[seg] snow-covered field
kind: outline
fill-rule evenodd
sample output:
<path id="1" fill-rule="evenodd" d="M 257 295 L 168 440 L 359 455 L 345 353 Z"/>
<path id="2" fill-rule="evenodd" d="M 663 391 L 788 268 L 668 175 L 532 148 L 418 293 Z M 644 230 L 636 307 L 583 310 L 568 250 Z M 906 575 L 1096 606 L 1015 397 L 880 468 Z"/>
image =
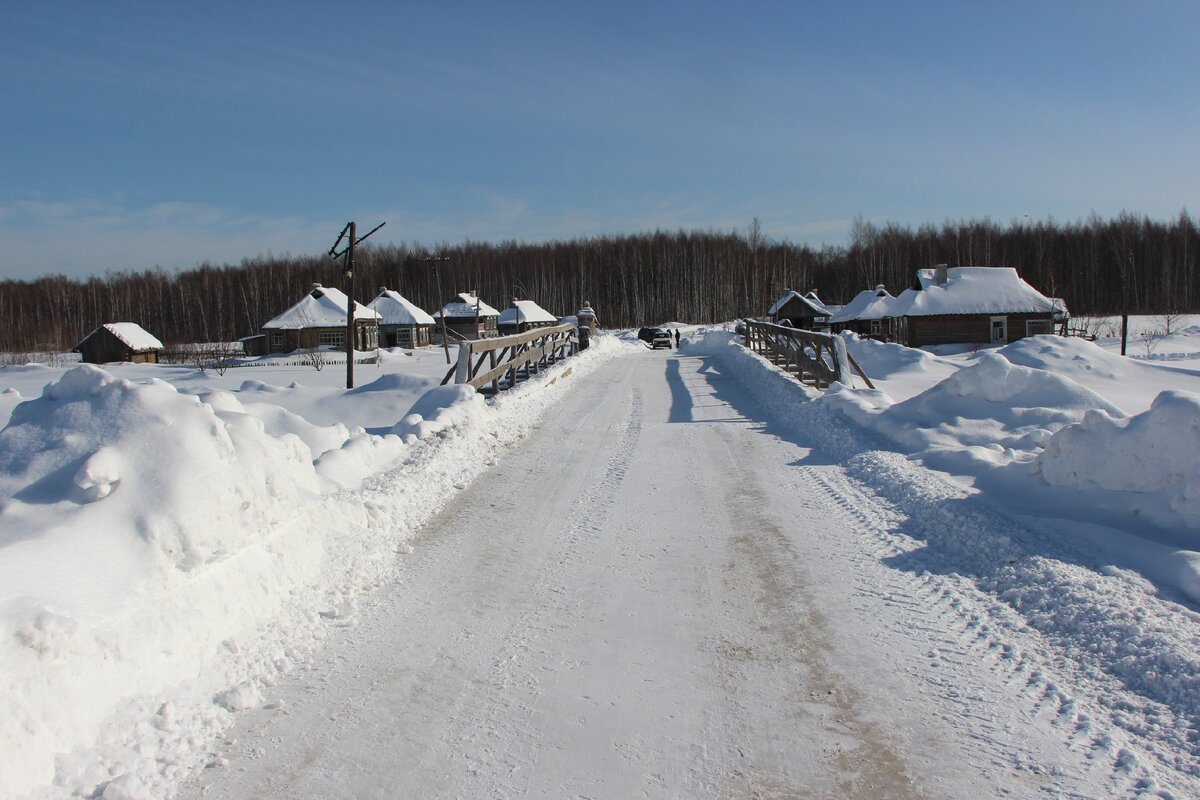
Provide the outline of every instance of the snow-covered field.
<path id="1" fill-rule="evenodd" d="M 434 389 L 447 368 L 441 351 L 386 353 L 381 365 L 356 367 L 358 390 L 343 390 L 344 367 L 259 367 L 204 374 L 183 366 L 0 367 L 0 545 L 0 796 L 143 798 L 171 796 L 186 777 L 212 762 L 212 747 L 240 711 L 270 702 L 270 686 L 318 647 L 371 589 L 385 582 L 423 524 L 533 429 L 544 409 L 586 375 L 643 350 L 627 337 L 597 337 L 594 347 L 491 403 L 455 387 Z M 738 347 L 728 330 L 687 328 L 683 353 L 714 358 L 730 376 L 753 384 L 773 423 L 812 434 L 862 488 L 861 503 L 876 496 L 908 516 L 908 533 L 926 542 L 906 568 L 957 574 L 1003 606 L 1013 625 L 1050 640 L 1096 688 L 1090 697 L 1055 696 L 1079 730 L 1100 729 L 1120 741 L 1106 749 L 1150 796 L 1165 785 L 1200 786 L 1200 384 L 1200 320 L 1190 317 L 1171 335 L 1116 356 L 1117 341 L 1037 337 L 1002 347 L 935 354 L 867 341 L 850 341 L 850 350 L 878 389 L 839 387 L 819 397 Z"/>

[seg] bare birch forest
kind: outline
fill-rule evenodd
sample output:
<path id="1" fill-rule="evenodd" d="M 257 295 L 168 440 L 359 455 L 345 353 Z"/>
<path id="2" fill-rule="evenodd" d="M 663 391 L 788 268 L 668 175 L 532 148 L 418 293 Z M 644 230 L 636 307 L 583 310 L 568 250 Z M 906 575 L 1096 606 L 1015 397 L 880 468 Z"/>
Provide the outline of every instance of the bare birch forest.
<path id="1" fill-rule="evenodd" d="M 912 227 L 855 220 L 847 246 L 815 248 L 764 237 L 757 220 L 742 231 L 661 231 L 535 243 L 390 244 L 359 249 L 356 261 L 355 298 L 368 303 L 384 285 L 432 312 L 458 291 L 477 289 L 484 301 L 502 310 L 513 297 L 531 298 L 556 315 L 571 314 L 589 299 L 605 327 L 629 327 L 667 322 L 704 323 L 764 314 L 785 289 L 814 290 L 828 303 L 844 303 L 861 289 L 882 283 L 895 292 L 913 283 L 915 268 L 939 264 L 1016 266 L 1026 280 L 1047 295 L 1064 298 L 1073 314 L 1190 312 L 1200 310 L 1200 229 L 1185 210 L 1168 223 L 1130 214 L 1062 223 L 1051 220 L 998 223 L 986 218 Z M 342 267 L 323 256 L 250 257 L 235 265 L 204 265 L 184 270 L 114 271 L 83 281 L 57 276 L 0 283 L 0 352 L 68 351 L 99 323 L 134 321 L 167 343 L 229 341 L 258 332 L 262 324 L 297 301 L 316 282 L 345 289 Z"/>

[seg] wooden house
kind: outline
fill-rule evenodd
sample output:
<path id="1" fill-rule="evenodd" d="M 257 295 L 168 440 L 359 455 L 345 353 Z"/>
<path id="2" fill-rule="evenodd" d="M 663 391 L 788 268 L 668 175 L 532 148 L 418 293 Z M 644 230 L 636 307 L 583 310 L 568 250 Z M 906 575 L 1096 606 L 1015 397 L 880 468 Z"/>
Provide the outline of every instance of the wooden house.
<path id="1" fill-rule="evenodd" d="M 266 353 L 288 353 L 300 349 L 306 350 L 321 347 L 344 350 L 346 346 L 347 320 L 349 299 L 339 290 L 314 283 L 310 291 L 296 304 L 262 326 Z M 354 350 L 371 351 L 378 348 L 379 314 L 354 301 L 354 327 L 355 333 Z"/>
<path id="2" fill-rule="evenodd" d="M 1022 279 L 1013 267 L 951 267 L 941 266 L 917 270 L 917 284 L 899 294 L 890 304 L 888 313 L 894 340 L 910 346 L 949 344 L 1004 344 L 1032 335 L 1053 333 L 1056 308 L 1053 302 Z"/>
<path id="3" fill-rule="evenodd" d="M 508 308 L 499 315 L 498 322 L 498 330 L 501 336 L 524 332 L 531 329 L 552 326 L 558 324 L 558 318 L 548 312 L 532 300 L 518 300 L 514 298 Z"/>
<path id="4" fill-rule="evenodd" d="M 815 293 L 810 292 L 808 297 L 787 288 L 784 295 L 777 300 L 768 313 L 774 323 L 787 325 L 800 329 L 813 330 L 827 327 L 831 311 L 817 299 Z"/>
<path id="5" fill-rule="evenodd" d="M 498 323 L 500 312 L 483 302 L 475 292 L 464 292 L 457 295 L 439 311 L 433 314 L 434 321 L 440 321 L 444 317 L 446 327 L 452 339 L 456 338 L 474 340 L 498 336 Z"/>
<path id="6" fill-rule="evenodd" d="M 398 347 L 410 349 L 429 346 L 431 339 L 431 330 L 435 323 L 433 317 L 395 291 L 381 287 L 379 295 L 367 306 L 379 314 L 379 340 L 382 347 Z"/>
<path id="7" fill-rule="evenodd" d="M 890 326 L 887 321 L 889 306 L 895 299 L 881 284 L 872 289 L 864 290 L 858 294 L 847 304 L 831 315 L 829 322 L 831 331 L 849 330 L 864 336 L 884 340 L 890 337 Z"/>
<path id="8" fill-rule="evenodd" d="M 72 350 L 81 354 L 82 362 L 98 364 L 114 362 L 157 363 L 164 346 L 159 340 L 135 323 L 122 322 L 102 324 L 87 336 Z"/>

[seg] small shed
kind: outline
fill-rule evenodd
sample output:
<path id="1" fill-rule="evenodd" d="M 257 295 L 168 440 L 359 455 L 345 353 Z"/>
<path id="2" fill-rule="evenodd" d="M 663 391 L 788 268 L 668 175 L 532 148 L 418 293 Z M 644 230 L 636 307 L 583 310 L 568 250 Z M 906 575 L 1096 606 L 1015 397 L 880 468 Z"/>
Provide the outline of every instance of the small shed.
<path id="1" fill-rule="evenodd" d="M 917 285 L 900 293 L 890 305 L 888 313 L 896 341 L 913 347 L 944 344 L 1005 344 L 1028 336 L 1054 333 L 1056 308 L 1052 300 L 1021 279 L 1016 269 L 1011 267 L 951 267 L 940 266 L 916 270 Z"/>
<path id="2" fill-rule="evenodd" d="M 498 322 L 498 330 L 501 335 L 520 333 L 535 328 L 552 326 L 558 324 L 558 318 L 545 310 L 532 300 L 519 300 L 514 298 L 508 308 L 499 315 Z"/>
<path id="3" fill-rule="evenodd" d="M 100 364 L 114 362 L 157 363 L 164 346 L 160 341 L 137 324 L 128 322 L 101 324 L 72 349 L 81 354 L 82 362 Z"/>
<path id="4" fill-rule="evenodd" d="M 319 347 L 345 349 L 349 298 L 339 290 L 314 283 L 308 293 L 296 304 L 262 326 L 267 353 L 286 353 L 301 349 L 313 349 Z M 378 347 L 379 313 L 354 301 L 355 351 L 374 351 Z"/>
<path id="5" fill-rule="evenodd" d="M 444 318 L 446 327 L 452 334 L 456 334 L 459 338 L 473 340 L 498 336 L 498 323 L 500 312 L 483 302 L 475 292 L 464 292 L 455 296 L 439 311 L 432 315 L 436 322 Z"/>
<path id="6" fill-rule="evenodd" d="M 827 327 L 831 311 L 816 298 L 815 292 L 809 292 L 807 296 L 786 288 L 784 295 L 777 300 L 768 313 L 775 324 L 784 324 L 800 329 L 813 330 Z"/>
<path id="7" fill-rule="evenodd" d="M 834 332 L 849 330 L 872 338 L 885 339 L 890 335 L 890 327 L 885 322 L 890 304 L 895 299 L 885 288 L 883 284 L 879 284 L 873 289 L 866 289 L 859 293 L 848 303 L 829 317 L 830 328 Z"/>
<path id="8" fill-rule="evenodd" d="M 431 330 L 435 322 L 432 316 L 395 291 L 381 286 L 379 294 L 367 307 L 379 313 L 379 339 L 382 347 L 398 347 L 410 349 L 429 346 L 431 339 Z"/>

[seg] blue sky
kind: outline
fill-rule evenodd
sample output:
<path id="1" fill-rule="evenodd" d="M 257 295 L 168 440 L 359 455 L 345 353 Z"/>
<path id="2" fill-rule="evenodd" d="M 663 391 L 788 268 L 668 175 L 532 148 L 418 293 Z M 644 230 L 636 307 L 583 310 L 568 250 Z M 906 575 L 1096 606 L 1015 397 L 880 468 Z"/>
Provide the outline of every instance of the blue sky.
<path id="1" fill-rule="evenodd" d="M 744 228 L 756 215 L 771 238 L 844 245 L 852 218 L 915 224 L 967 217 L 1073 219 L 1128 210 L 1164 219 L 1200 206 L 1200 4 L 1193 2 L 738 3 L 428 2 L 415 3 L 199 2 L 48 2 L 6 15 L 0 36 L 0 279 L 231 262 L 266 252 L 316 253 L 326 249 L 349 218 L 367 227 L 386 220 L 382 241 L 539 240 L 664 228 Z"/>

